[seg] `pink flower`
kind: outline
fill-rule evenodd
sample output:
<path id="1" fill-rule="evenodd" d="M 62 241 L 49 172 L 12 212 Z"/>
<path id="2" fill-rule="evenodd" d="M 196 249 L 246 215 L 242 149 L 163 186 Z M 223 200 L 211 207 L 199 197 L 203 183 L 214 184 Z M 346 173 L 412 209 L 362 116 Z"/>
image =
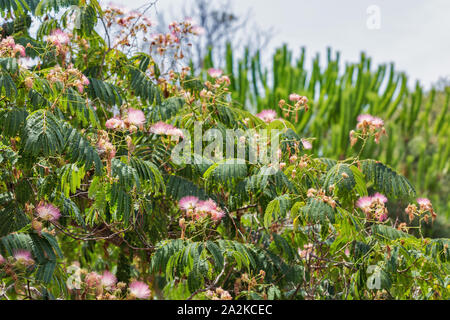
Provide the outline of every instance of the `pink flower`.
<path id="1" fill-rule="evenodd" d="M 36 209 L 38 217 L 42 219 L 43 220 L 50 221 L 54 221 L 58 220 L 60 216 L 60 212 L 58 208 L 51 204 L 45 204 L 43 205 L 39 205 Z"/>
<path id="2" fill-rule="evenodd" d="M 128 111 L 128 121 L 132 124 L 137 125 L 135 126 L 140 126 L 144 124 L 146 120 L 144 113 L 142 110 L 135 109 L 133 108 L 129 108 Z"/>
<path id="3" fill-rule="evenodd" d="M 221 219 L 225 214 L 224 213 L 217 205 L 212 199 L 209 199 L 205 201 L 199 201 L 196 206 L 195 210 L 196 218 L 199 218 L 204 217 L 208 215 L 210 216 L 212 220 L 217 221 Z"/>
<path id="4" fill-rule="evenodd" d="M 372 201 L 378 200 L 381 203 L 385 203 L 389 200 L 384 195 L 379 193 L 375 193 L 372 197 Z"/>
<path id="5" fill-rule="evenodd" d="M 147 299 L 150 295 L 150 291 L 148 287 L 148 285 L 143 282 L 139 281 L 133 281 L 129 286 L 130 291 L 132 295 L 133 295 L 137 298 L 142 299 Z"/>
<path id="6" fill-rule="evenodd" d="M 79 81 L 76 85 L 77 89 L 81 95 L 84 91 L 84 85 L 80 82 Z"/>
<path id="7" fill-rule="evenodd" d="M 385 221 L 388 217 L 389 216 L 385 213 L 379 216 L 379 222 L 381 222 Z"/>
<path id="8" fill-rule="evenodd" d="M 300 100 L 301 100 L 302 97 L 299 95 L 295 93 L 293 93 L 289 95 L 289 99 L 290 101 L 294 101 L 296 102 Z"/>
<path id="9" fill-rule="evenodd" d="M 310 150 L 308 149 L 312 149 L 312 145 L 311 142 L 305 139 L 301 139 L 302 144 L 304 148 L 305 149 Z"/>
<path id="10" fill-rule="evenodd" d="M 374 126 L 378 128 L 380 128 L 384 126 L 384 122 L 381 118 L 375 117 L 373 117 L 371 123 Z"/>
<path id="11" fill-rule="evenodd" d="M 2 40 L 2 44 L 9 47 L 13 49 L 15 46 L 15 41 L 13 37 L 12 36 L 8 36 L 6 39 Z"/>
<path id="12" fill-rule="evenodd" d="M 366 196 L 359 198 L 356 203 L 356 206 L 364 210 L 365 209 L 370 208 L 370 207 L 372 204 L 372 197 Z"/>
<path id="13" fill-rule="evenodd" d="M 217 221 L 218 221 L 224 217 L 225 213 L 223 211 L 219 210 L 215 210 L 210 212 L 211 218 L 212 220 Z"/>
<path id="14" fill-rule="evenodd" d="M 426 211 L 431 211 L 433 214 L 433 209 L 431 201 L 427 198 L 418 198 L 417 201 L 420 206 L 420 209 Z"/>
<path id="15" fill-rule="evenodd" d="M 184 138 L 184 136 L 182 130 L 174 127 L 171 128 L 167 130 L 167 135 L 172 136 L 177 136 L 183 138 Z"/>
<path id="16" fill-rule="evenodd" d="M 26 264 L 26 265 L 30 264 L 28 265 L 34 264 L 34 260 L 33 259 L 30 251 L 21 249 L 14 252 L 13 256 L 16 260 L 17 262 Z"/>
<path id="17" fill-rule="evenodd" d="M 362 114 L 364 115 L 359 115 L 357 118 L 358 123 L 362 123 L 361 124 L 365 121 L 365 122 L 369 122 L 369 123 L 373 121 L 374 119 L 374 117 L 368 114 Z"/>
<path id="18" fill-rule="evenodd" d="M 105 124 L 106 128 L 116 130 L 123 129 L 124 127 L 124 121 L 116 117 L 115 117 L 107 120 Z"/>
<path id="19" fill-rule="evenodd" d="M 59 29 L 55 29 L 47 39 L 49 42 L 57 46 L 58 46 L 69 43 L 70 39 L 68 34 L 63 31 Z"/>
<path id="20" fill-rule="evenodd" d="M 90 273 L 86 275 L 85 280 L 86 285 L 89 287 L 96 287 L 100 285 L 102 280 L 102 278 L 98 273 L 94 272 L 90 272 Z"/>
<path id="21" fill-rule="evenodd" d="M 159 121 L 150 127 L 150 132 L 151 132 L 158 135 L 164 135 L 175 136 L 184 137 L 184 136 L 181 130 L 169 124 L 167 124 L 161 121 Z"/>
<path id="22" fill-rule="evenodd" d="M 86 86 L 90 84 L 88 83 L 90 83 L 88 78 L 87 77 L 83 75 L 81 80 L 83 85 Z"/>
<path id="23" fill-rule="evenodd" d="M 418 204 L 422 206 L 427 206 L 431 205 L 431 201 L 427 198 L 418 198 L 417 201 Z"/>
<path id="24" fill-rule="evenodd" d="M 158 135 L 166 135 L 171 126 L 161 121 L 159 121 L 150 127 L 150 132 L 151 132 Z"/>
<path id="25" fill-rule="evenodd" d="M 211 77 L 216 78 L 221 76 L 223 72 L 221 69 L 211 68 L 209 68 L 207 72 L 208 72 L 208 73 Z"/>
<path id="26" fill-rule="evenodd" d="M 0 253 L 0 265 L 4 264 L 6 260 L 5 259 Z"/>
<path id="27" fill-rule="evenodd" d="M 101 278 L 101 282 L 104 287 L 111 288 L 116 284 L 117 280 L 117 279 L 114 274 L 109 271 L 106 270 L 103 274 Z"/>
<path id="28" fill-rule="evenodd" d="M 200 201 L 197 203 L 196 210 L 198 210 L 200 212 L 209 212 L 213 211 L 217 209 L 217 205 L 216 204 L 213 200 L 210 199 L 206 201 Z"/>
<path id="29" fill-rule="evenodd" d="M 267 109 L 263 110 L 259 113 L 255 115 L 262 120 L 267 123 L 269 123 L 276 119 L 277 114 L 275 113 L 277 112 L 271 109 Z"/>
<path id="30" fill-rule="evenodd" d="M 183 210 L 193 210 L 196 206 L 199 200 L 197 197 L 193 196 L 188 196 L 181 198 L 179 202 L 179 207 Z"/>
<path id="31" fill-rule="evenodd" d="M 25 57 L 26 55 L 24 46 L 23 46 L 19 44 L 20 45 L 15 45 L 14 50 L 15 53 L 19 52 L 22 57 Z"/>

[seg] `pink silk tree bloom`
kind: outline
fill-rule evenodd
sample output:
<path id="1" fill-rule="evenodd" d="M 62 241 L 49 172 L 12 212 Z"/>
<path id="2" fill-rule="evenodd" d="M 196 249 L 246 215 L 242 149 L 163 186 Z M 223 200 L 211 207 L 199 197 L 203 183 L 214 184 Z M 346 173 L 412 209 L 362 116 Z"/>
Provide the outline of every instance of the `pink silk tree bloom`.
<path id="1" fill-rule="evenodd" d="M 183 134 L 182 130 L 181 130 L 177 128 L 173 128 L 168 131 L 168 135 L 171 136 L 177 137 L 184 138 L 184 134 Z"/>
<path id="2" fill-rule="evenodd" d="M 372 197 L 366 196 L 359 198 L 356 203 L 356 206 L 359 208 L 364 209 L 362 210 L 369 208 L 372 204 Z"/>
<path id="3" fill-rule="evenodd" d="M 117 282 L 117 280 L 116 276 L 112 273 L 110 271 L 106 270 L 103 274 L 101 278 L 101 284 L 105 287 L 110 288 L 114 287 Z"/>
<path id="4" fill-rule="evenodd" d="M 389 216 L 385 213 L 381 215 L 380 215 L 378 219 L 379 219 L 379 222 L 381 222 L 385 221 L 388 217 Z"/>
<path id="5" fill-rule="evenodd" d="M 148 285 L 143 282 L 139 281 L 134 281 L 129 285 L 130 293 L 137 298 L 142 299 L 148 299 L 150 295 L 150 291 L 148 287 Z"/>
<path id="6" fill-rule="evenodd" d="M 150 132 L 159 135 L 167 135 L 168 131 L 173 127 L 161 121 L 159 121 L 151 126 L 150 128 Z"/>
<path id="7" fill-rule="evenodd" d="M 373 117 L 371 123 L 374 126 L 378 128 L 380 128 L 384 126 L 384 122 L 381 118 L 375 117 Z"/>
<path id="8" fill-rule="evenodd" d="M 124 121 L 116 117 L 115 117 L 107 120 L 105 124 L 106 128 L 114 130 L 119 130 L 124 128 Z"/>
<path id="9" fill-rule="evenodd" d="M 275 113 L 277 112 L 271 109 L 267 109 L 263 110 L 259 113 L 255 115 L 262 120 L 267 123 L 269 123 L 276 119 L 277 114 Z"/>
<path id="10" fill-rule="evenodd" d="M 12 36 L 8 36 L 6 39 L 2 40 L 2 44 L 11 48 L 14 48 L 15 46 L 15 41 L 13 37 Z"/>
<path id="11" fill-rule="evenodd" d="M 86 285 L 91 288 L 96 287 L 100 285 L 102 280 L 102 276 L 95 272 L 91 272 L 86 275 L 85 280 Z"/>
<path id="12" fill-rule="evenodd" d="M 181 198 L 179 201 L 179 205 L 180 209 L 185 210 L 193 210 L 196 206 L 199 201 L 199 200 L 197 197 L 193 196 L 188 196 Z"/>
<path id="13" fill-rule="evenodd" d="M 372 115 L 366 114 L 361 114 L 363 115 L 359 115 L 357 118 L 358 123 L 362 123 L 361 124 L 365 121 L 366 122 L 371 122 L 375 119 L 374 118 Z"/>
<path id="14" fill-rule="evenodd" d="M 386 203 L 388 200 L 386 196 L 382 194 L 378 193 L 375 193 L 372 197 L 372 201 L 378 200 L 381 203 Z"/>
<path id="15" fill-rule="evenodd" d="M 302 97 L 299 95 L 295 93 L 293 93 L 289 95 L 289 100 L 295 102 L 299 101 Z"/>
<path id="16" fill-rule="evenodd" d="M 78 81 L 76 84 L 77 89 L 80 94 L 82 94 L 84 91 L 84 86 L 81 81 Z"/>
<path id="17" fill-rule="evenodd" d="M 302 144 L 304 148 L 305 149 L 309 150 L 312 149 L 312 143 L 309 141 L 305 139 L 301 139 Z"/>
<path id="18" fill-rule="evenodd" d="M 39 205 L 36 209 L 37 214 L 40 219 L 47 221 L 56 221 L 58 220 L 60 216 L 60 212 L 58 208 L 51 204 L 42 204 L 44 205 Z"/>
<path id="19" fill-rule="evenodd" d="M 419 205 L 421 210 L 429 211 L 433 212 L 433 209 L 431 201 L 427 198 L 419 198 L 418 197 L 417 202 Z"/>
<path id="20" fill-rule="evenodd" d="M 173 126 L 169 124 L 167 124 L 161 121 L 160 121 L 150 127 L 150 132 L 151 132 L 158 135 L 162 135 L 177 136 L 183 138 L 184 138 L 183 132 L 180 129 Z"/>
<path id="21" fill-rule="evenodd" d="M 204 201 L 199 201 L 197 205 L 197 207 L 199 210 L 203 210 L 206 212 L 210 212 L 216 210 L 217 210 L 217 206 L 215 202 L 211 199 Z"/>
<path id="22" fill-rule="evenodd" d="M 26 55 L 25 51 L 25 47 L 21 45 L 15 45 L 14 49 L 13 49 L 15 53 L 19 52 L 21 57 L 25 57 Z"/>
<path id="23" fill-rule="evenodd" d="M 211 77 L 216 78 L 221 76 L 223 72 L 221 69 L 211 68 L 209 68 L 207 72 L 208 72 L 208 73 Z"/>
<path id="24" fill-rule="evenodd" d="M 83 75 L 81 80 L 83 85 L 86 86 L 90 84 L 89 79 L 87 77 Z"/>
<path id="25" fill-rule="evenodd" d="M 205 201 L 199 201 L 196 206 L 195 211 L 197 218 L 204 217 L 208 215 L 210 216 L 212 220 L 217 221 L 221 219 L 225 214 L 217 205 L 212 199 L 209 199 Z"/>
<path id="26" fill-rule="evenodd" d="M 14 252 L 13 256 L 16 260 L 17 262 L 27 264 L 34 264 L 34 259 L 33 259 L 30 251 L 22 249 L 19 249 Z"/>
<path id="27" fill-rule="evenodd" d="M 214 221 L 218 221 L 222 219 L 224 217 L 225 213 L 223 211 L 219 210 L 215 210 L 210 213 L 211 215 L 211 219 Z"/>
<path id="28" fill-rule="evenodd" d="M 55 29 L 47 39 L 47 41 L 48 41 L 57 46 L 68 44 L 70 40 L 69 34 L 66 33 L 60 29 Z"/>
<path id="29" fill-rule="evenodd" d="M 417 198 L 417 203 L 422 206 L 426 206 L 431 205 L 431 201 L 427 198 Z"/>
<path id="30" fill-rule="evenodd" d="M 140 126 L 144 124 L 146 120 L 144 112 L 141 110 L 136 109 L 132 108 L 129 108 L 127 112 L 128 112 L 128 121 L 132 124 L 137 125 L 135 126 Z"/>

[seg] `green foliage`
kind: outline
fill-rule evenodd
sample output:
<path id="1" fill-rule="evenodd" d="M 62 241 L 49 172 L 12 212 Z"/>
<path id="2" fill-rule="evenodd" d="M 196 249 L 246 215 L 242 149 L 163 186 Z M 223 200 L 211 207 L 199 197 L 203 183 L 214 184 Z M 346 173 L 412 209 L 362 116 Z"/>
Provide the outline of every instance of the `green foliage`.
<path id="1" fill-rule="evenodd" d="M 374 160 L 365 160 L 361 162 L 362 167 L 362 171 L 366 178 L 368 182 L 372 182 L 375 189 L 387 195 L 395 197 L 406 197 L 410 198 L 416 196 L 416 193 L 414 188 L 408 180 L 404 177 L 398 174 L 390 168 L 382 163 Z"/>
<path id="2" fill-rule="evenodd" d="M 331 48 L 327 49 L 325 60 L 317 53 L 309 64 L 306 58 L 306 49 L 302 48 L 299 56 L 295 58 L 286 45 L 278 48 L 272 56 L 272 65 L 262 64 L 262 54 L 258 51 L 250 55 L 251 50 L 245 49 L 243 55 L 239 52 L 233 52 L 231 44 L 226 47 L 225 58 L 222 66 L 214 66 L 213 61 L 205 56 L 205 68 L 222 67 L 231 81 L 232 98 L 240 102 L 238 106 L 243 109 L 260 111 L 271 106 L 279 115 L 293 123 L 298 135 L 305 137 L 314 137 L 313 151 L 324 157 L 343 159 L 350 157 L 353 152 L 348 136 L 350 130 L 355 128 L 357 115 L 368 113 L 389 121 L 388 136 L 382 138 L 379 147 L 374 143 L 368 143 L 362 153 L 362 157 L 379 160 L 400 172 L 411 181 L 420 193 L 428 195 L 437 205 L 437 211 L 448 216 L 448 190 L 449 150 L 447 140 L 449 133 L 449 112 L 450 92 L 449 88 L 433 88 L 427 92 L 418 82 L 411 84 L 406 74 L 397 71 L 392 63 L 374 66 L 372 59 L 362 52 L 359 61 L 342 63 L 339 52 L 333 52 Z M 308 97 L 309 112 L 301 111 L 287 115 L 277 105 L 281 99 L 288 101 L 288 97 L 292 92 Z M 402 182 L 398 182 L 396 186 L 411 189 Z M 390 185 L 387 191 L 394 192 Z"/>
<path id="3" fill-rule="evenodd" d="M 413 183 L 420 190 L 433 184 L 429 172 L 444 173 L 448 165 L 448 111 L 434 112 L 434 101 L 442 100 L 448 105 L 449 98 L 434 90 L 422 108 L 427 93 L 419 86 L 409 91 L 406 76 L 395 72 L 392 66 L 381 66 L 373 72 L 365 55 L 358 64 L 349 64 L 341 73 L 339 59 L 329 55 L 325 69 L 315 57 L 310 73 L 304 67 L 305 53 L 292 65 L 290 52 L 284 47 L 275 53 L 272 74 L 262 69 L 259 54 L 236 61 L 228 45 L 226 70 L 230 79 L 208 77 L 208 83 L 192 74 L 177 69 L 179 60 L 174 54 L 172 70 L 160 62 L 183 48 L 184 42 L 168 49 L 142 54 L 136 44 L 141 37 L 118 39 L 107 23 L 120 27 L 96 1 L 57 0 L 27 1 L 0 0 L 2 15 L 15 17 L 4 36 L 12 35 L 16 44 L 24 44 L 25 54 L 39 62 L 30 68 L 20 65 L 16 54 L 5 49 L 0 60 L 0 283 L 3 297 L 18 299 L 125 299 L 140 298 L 130 290 L 132 281 L 142 281 L 149 285 L 151 299 L 210 299 L 212 294 L 222 299 L 448 299 L 448 238 L 425 238 L 422 227 L 432 224 L 437 215 L 430 204 L 416 204 Z M 351 150 L 348 134 L 355 126 L 358 114 L 384 115 L 388 137 L 377 147 L 364 137 Z M 275 106 L 293 92 L 309 97 L 309 111 L 302 110 L 295 115 L 276 109 L 278 119 L 266 122 L 249 112 Z M 245 160 L 227 150 L 224 157 L 208 155 L 209 137 L 195 137 L 198 122 L 204 132 L 212 128 L 223 136 L 217 141 L 245 151 Z M 254 150 L 261 154 L 271 146 L 279 161 L 247 160 Z M 111 271 L 121 283 L 113 287 L 99 284 L 98 274 Z M 187 163 L 176 162 L 173 153 L 181 141 L 193 153 L 186 156 Z M 68 43 L 55 43 L 48 36 L 60 28 L 73 34 Z M 28 15 L 38 23 L 37 34 L 29 32 Z M 79 275 L 81 288 L 73 290 L 67 286 Z M 29 259 L 17 257 L 17 250 L 29 251 Z M 427 127 L 424 136 L 416 137 L 415 130 Z M 385 198 L 370 198 L 375 192 L 384 193 Z M 313 142 L 313 150 L 308 149 L 304 139 Z M 226 136 L 230 131 L 239 135 Z"/>

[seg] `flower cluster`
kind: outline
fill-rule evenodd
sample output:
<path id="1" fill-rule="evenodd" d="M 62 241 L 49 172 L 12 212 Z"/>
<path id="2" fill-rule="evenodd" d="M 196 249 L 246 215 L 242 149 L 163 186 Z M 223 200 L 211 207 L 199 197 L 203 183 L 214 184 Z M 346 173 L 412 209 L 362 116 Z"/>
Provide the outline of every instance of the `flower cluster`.
<path id="1" fill-rule="evenodd" d="M 410 221 L 412 221 L 413 220 L 415 216 L 421 217 L 422 215 L 425 222 L 428 222 L 429 216 L 425 214 L 430 212 L 433 221 L 435 220 L 437 216 L 433 209 L 432 204 L 430 200 L 426 198 L 418 198 L 416 200 L 419 206 L 419 208 L 414 204 L 409 204 L 405 210 L 405 211 L 408 216 Z"/>
<path id="2" fill-rule="evenodd" d="M 295 107 L 300 108 L 300 107 L 304 107 L 307 112 L 308 105 L 307 107 L 307 103 L 308 101 L 307 97 L 298 95 L 299 94 L 293 93 L 289 95 L 289 100 L 293 102 L 295 102 Z"/>
<path id="3" fill-rule="evenodd" d="M 13 254 L 13 256 L 17 264 L 26 266 L 30 266 L 34 264 L 34 259 L 33 259 L 30 251 L 22 249 L 18 249 L 20 250 L 16 250 Z"/>
<path id="4" fill-rule="evenodd" d="M 304 109 L 305 112 L 307 112 L 309 108 L 307 104 L 308 100 L 306 96 L 301 96 L 295 93 L 291 93 L 289 96 L 289 101 L 290 101 L 295 104 L 291 104 L 287 103 L 284 99 L 279 100 L 278 106 L 284 111 L 284 115 L 287 119 L 289 117 L 291 113 L 296 115 L 295 116 L 295 122 L 298 122 L 299 112 L 300 110 Z"/>
<path id="5" fill-rule="evenodd" d="M 371 135 L 373 135 L 376 143 L 378 144 L 380 139 L 382 135 L 386 135 L 386 131 L 384 125 L 384 121 L 380 118 L 368 114 L 358 115 L 357 120 L 358 122 L 356 127 L 358 131 L 352 130 L 351 129 L 350 134 L 349 133 L 351 146 L 355 145 L 358 139 L 358 137 L 364 139 Z"/>
<path id="6" fill-rule="evenodd" d="M 212 82 L 208 80 L 203 83 L 205 88 L 200 91 L 199 95 L 203 113 L 206 114 L 208 111 L 208 104 L 215 105 L 218 98 L 220 98 L 229 91 L 228 86 L 232 83 L 227 75 L 223 75 L 223 70 L 219 69 L 210 68 L 208 70 L 208 74 L 213 80 Z M 195 101 L 195 96 L 191 95 L 190 92 L 185 92 L 186 103 L 190 105 Z"/>
<path id="7" fill-rule="evenodd" d="M 129 288 L 131 297 L 137 298 L 140 299 L 148 299 L 150 296 L 151 292 L 147 284 L 141 281 L 134 281 L 130 283 Z"/>
<path id="8" fill-rule="evenodd" d="M 45 221 L 49 221 L 53 222 L 58 220 L 60 216 L 60 210 L 56 207 L 53 205 L 49 203 L 43 203 L 39 205 L 38 205 L 36 209 L 37 216 L 41 219 Z"/>
<path id="9" fill-rule="evenodd" d="M 205 201 L 200 201 L 197 197 L 193 196 L 187 196 L 180 199 L 179 204 L 180 209 L 186 212 L 187 217 L 191 217 L 196 220 L 209 216 L 212 220 L 217 221 L 221 219 L 225 214 L 217 205 L 214 201 L 210 199 Z"/>
<path id="10" fill-rule="evenodd" d="M 115 157 L 116 151 L 116 149 L 114 145 L 110 142 L 109 137 L 107 132 L 103 130 L 99 130 L 98 132 L 98 136 L 97 147 L 99 154 L 104 155 L 105 155 L 108 160 L 110 160 Z"/>
<path id="11" fill-rule="evenodd" d="M 277 119 L 277 112 L 271 109 L 266 109 L 264 110 L 263 110 L 259 113 L 255 115 L 262 120 L 267 123 L 269 123 Z"/>
<path id="12" fill-rule="evenodd" d="M 206 292 L 206 296 L 212 300 L 232 300 L 232 297 L 229 292 L 225 290 L 220 287 L 219 287 L 214 290 L 216 291 L 211 290 L 207 290 Z"/>
<path id="13" fill-rule="evenodd" d="M 384 206 L 388 199 L 384 195 L 376 192 L 373 196 L 365 196 L 358 199 L 356 203 L 357 207 L 363 210 L 366 215 L 368 219 L 374 218 L 381 222 L 385 221 L 388 217 L 388 213 L 387 208 Z"/>
<path id="14" fill-rule="evenodd" d="M 116 32 L 109 35 L 114 42 L 113 45 L 114 48 L 120 47 L 128 47 L 132 45 L 135 40 L 139 38 L 142 42 L 147 42 L 150 40 L 145 36 L 149 33 L 149 28 L 156 26 L 156 23 L 143 13 L 135 10 L 128 10 L 127 8 L 118 6 L 111 3 L 104 11 L 104 18 L 108 29 L 117 30 Z"/>
<path id="15" fill-rule="evenodd" d="M 122 130 L 127 129 L 133 132 L 137 130 L 137 128 L 143 129 L 146 120 L 144 112 L 140 110 L 132 108 L 128 108 L 125 116 L 122 118 L 116 116 L 107 120 L 105 124 L 106 128 L 113 130 Z"/>
<path id="16" fill-rule="evenodd" d="M 150 132 L 157 135 L 163 135 L 179 137 L 184 138 L 183 132 L 179 129 L 169 124 L 159 121 L 151 126 L 150 128 Z"/>
<path id="17" fill-rule="evenodd" d="M 304 259 L 309 261 L 310 255 L 314 253 L 314 246 L 312 243 L 308 243 L 303 246 L 305 248 L 302 250 L 298 249 L 299 256 Z"/>
<path id="18" fill-rule="evenodd" d="M 17 249 L 13 251 L 12 256 L 5 258 L 0 254 L 0 273 L 3 271 L 8 275 L 12 276 L 13 278 L 17 278 L 16 271 L 23 271 L 29 267 L 34 266 L 35 262 L 32 255 L 30 251 L 25 249 Z"/>
<path id="19" fill-rule="evenodd" d="M 336 207 L 336 203 L 334 199 L 330 196 L 327 196 L 324 191 L 324 190 L 321 189 L 317 190 L 313 188 L 309 188 L 307 192 L 307 197 L 310 198 L 314 198 L 312 197 L 319 199 L 325 203 L 326 203 L 332 207 L 334 208 Z"/>
<path id="20" fill-rule="evenodd" d="M 0 42 L 0 56 L 3 57 L 16 57 L 18 53 L 21 57 L 25 57 L 26 55 L 25 51 L 25 47 L 19 44 L 16 44 L 14 38 L 10 36 L 7 37 Z"/>
<path id="21" fill-rule="evenodd" d="M 204 33 L 204 29 L 196 24 L 192 19 L 188 18 L 181 22 L 177 22 L 175 21 L 169 24 L 169 32 L 165 34 L 161 33 L 153 34 L 150 41 L 151 48 L 155 49 L 161 55 L 169 51 L 173 51 L 173 57 L 176 59 L 183 59 L 184 55 L 181 49 L 182 40 L 186 38 L 190 35 L 201 35 Z"/>
<path id="22" fill-rule="evenodd" d="M 107 270 L 102 273 L 101 275 L 94 271 L 89 273 L 85 270 L 81 268 L 81 273 L 86 274 L 83 281 L 86 291 L 95 293 L 96 298 L 100 300 L 114 300 L 122 298 L 133 299 L 147 299 L 150 297 L 151 293 L 147 284 L 141 281 L 135 280 L 130 283 L 128 287 L 128 292 L 126 297 L 122 294 L 125 292 L 126 284 L 118 281 L 115 275 L 111 272 Z"/>
<path id="23" fill-rule="evenodd" d="M 57 83 L 61 83 L 65 86 L 70 87 L 76 87 L 80 94 L 84 92 L 84 87 L 89 85 L 89 81 L 87 77 L 83 73 L 77 69 L 70 66 L 65 70 L 59 66 L 55 66 L 50 70 L 46 76 L 47 80 L 52 84 Z"/>
<path id="24" fill-rule="evenodd" d="M 115 286 L 117 282 L 117 280 L 116 276 L 112 273 L 110 271 L 106 270 L 103 274 L 101 278 L 101 285 L 108 289 L 113 289 Z"/>
<path id="25" fill-rule="evenodd" d="M 72 35 L 63 31 L 60 29 L 55 29 L 57 30 L 53 30 L 51 34 L 46 39 L 48 43 L 56 48 L 57 55 L 59 55 L 63 57 L 65 57 L 65 56 L 69 50 L 69 46 L 68 45 L 71 39 Z"/>
<path id="26" fill-rule="evenodd" d="M 222 76 L 223 72 L 221 69 L 213 68 L 209 68 L 207 71 L 208 75 L 212 77 L 213 78 L 220 78 L 218 77 Z"/>

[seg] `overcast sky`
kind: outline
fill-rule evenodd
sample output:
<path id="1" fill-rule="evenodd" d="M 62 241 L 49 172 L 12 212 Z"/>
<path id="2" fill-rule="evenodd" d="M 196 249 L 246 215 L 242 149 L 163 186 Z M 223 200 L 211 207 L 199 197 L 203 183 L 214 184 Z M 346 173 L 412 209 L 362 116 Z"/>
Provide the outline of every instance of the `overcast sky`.
<path id="1" fill-rule="evenodd" d="M 274 26 L 275 32 L 269 47 L 271 53 L 276 46 L 287 43 L 293 50 L 305 45 L 310 56 L 319 51 L 324 55 L 327 45 L 334 49 L 341 51 L 341 57 L 346 61 L 357 61 L 361 51 L 365 51 L 376 63 L 395 62 L 397 70 L 405 71 L 412 80 L 418 79 L 427 87 L 441 76 L 446 77 L 450 76 L 450 0 L 444 0 L 249 0 L 231 0 L 236 13 L 245 14 L 250 8 L 253 20 L 262 27 Z M 195 0 L 159 0 L 157 6 L 158 12 L 172 12 L 182 18 L 180 6 Z M 131 8 L 137 8 L 150 0 L 113 1 Z M 367 10 L 372 6 L 376 6 L 374 11 Z"/>

